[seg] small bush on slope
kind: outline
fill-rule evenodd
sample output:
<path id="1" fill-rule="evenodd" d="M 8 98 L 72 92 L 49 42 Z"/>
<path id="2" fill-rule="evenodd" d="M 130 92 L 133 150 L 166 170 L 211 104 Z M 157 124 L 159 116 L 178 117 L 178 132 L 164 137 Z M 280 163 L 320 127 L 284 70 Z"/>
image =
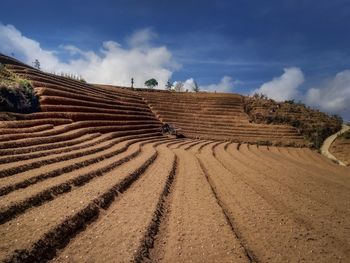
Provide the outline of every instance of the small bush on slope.
<path id="1" fill-rule="evenodd" d="M 4 65 L 0 65 L 0 111 L 6 112 L 27 113 L 35 112 L 39 110 L 39 101 L 37 96 L 35 95 L 34 90 L 30 82 L 24 79 L 19 78 L 7 70 Z"/>
<path id="2" fill-rule="evenodd" d="M 345 139 L 350 139 L 350 130 L 347 131 L 340 136 Z"/>

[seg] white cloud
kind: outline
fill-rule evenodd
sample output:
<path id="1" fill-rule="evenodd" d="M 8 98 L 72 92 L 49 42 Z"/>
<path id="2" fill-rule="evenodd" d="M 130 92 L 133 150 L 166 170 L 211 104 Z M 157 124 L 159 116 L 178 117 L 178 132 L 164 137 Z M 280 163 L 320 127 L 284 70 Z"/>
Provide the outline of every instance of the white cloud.
<path id="1" fill-rule="evenodd" d="M 188 79 L 184 82 L 184 90 L 193 91 L 193 90 L 195 86 L 195 80 L 192 78 Z"/>
<path id="2" fill-rule="evenodd" d="M 299 68 L 293 67 L 291 68 L 285 68 L 283 74 L 279 77 L 277 77 L 270 81 L 263 84 L 260 88 L 255 90 L 251 92 L 251 95 L 255 94 L 255 93 L 267 95 L 268 97 L 278 101 L 282 101 L 290 99 L 297 97 L 299 93 L 298 89 L 304 81 L 304 76 L 302 72 Z"/>
<path id="3" fill-rule="evenodd" d="M 42 49 L 39 43 L 22 35 L 14 26 L 10 25 L 6 26 L 0 23 L 0 52 L 7 54 L 15 54 L 16 57 L 30 64 L 37 58 L 40 60 L 41 64 L 49 66 L 50 70 L 57 67 L 60 64 L 58 58 L 56 58 L 54 52 Z"/>
<path id="4" fill-rule="evenodd" d="M 325 81 L 321 84 L 319 88 L 310 88 L 306 95 L 306 102 L 311 105 L 319 108 L 324 111 L 335 114 L 339 114 L 349 121 L 350 117 L 350 70 L 345 70 L 338 73 L 333 79 L 329 81 Z"/>
<path id="5" fill-rule="evenodd" d="M 130 46 L 139 48 L 140 47 L 147 47 L 150 41 L 156 37 L 157 37 L 157 34 L 150 28 L 146 28 L 137 31 L 132 34 L 132 35 L 128 37 L 127 41 Z"/>
<path id="6" fill-rule="evenodd" d="M 135 32 L 126 40 L 131 47 L 125 48 L 115 41 L 108 41 L 104 42 L 99 52 L 81 50 L 77 47 L 70 45 L 60 45 L 60 52 L 64 52 L 68 57 L 67 62 L 63 62 L 57 55 L 57 51 L 53 51 L 47 50 L 41 47 L 40 43 L 25 36 L 12 25 L 4 25 L 0 23 L 0 52 L 10 55 L 15 53 L 15 57 L 30 65 L 36 58 L 40 61 L 42 69 L 49 72 L 61 72 L 80 75 L 89 82 L 96 83 L 103 83 L 129 86 L 131 78 L 134 78 L 136 87 L 143 87 L 146 80 L 152 78 L 156 78 L 159 84 L 158 88 L 164 88 L 167 80 L 171 78 L 173 71 L 180 67 L 173 59 L 170 51 L 164 46 L 153 46 L 149 43 L 156 35 L 152 30 L 148 28 Z M 75 55 L 74 59 L 71 55 Z"/>
<path id="7" fill-rule="evenodd" d="M 233 88 L 235 83 L 236 83 L 232 78 L 228 76 L 224 76 L 220 81 L 219 83 L 202 86 L 199 87 L 201 91 L 205 91 L 214 92 L 214 91 L 219 92 L 230 92 Z"/>

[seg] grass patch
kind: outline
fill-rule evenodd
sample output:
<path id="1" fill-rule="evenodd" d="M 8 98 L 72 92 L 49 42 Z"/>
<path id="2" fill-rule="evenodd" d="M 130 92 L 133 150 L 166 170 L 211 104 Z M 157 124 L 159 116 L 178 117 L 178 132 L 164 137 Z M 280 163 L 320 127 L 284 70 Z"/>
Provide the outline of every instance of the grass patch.
<path id="1" fill-rule="evenodd" d="M 339 137 L 341 137 L 345 139 L 350 139 L 350 130 L 349 130 L 345 132 Z"/>
<path id="2" fill-rule="evenodd" d="M 36 112 L 39 111 L 39 102 L 38 98 L 35 93 L 32 85 L 30 81 L 23 79 L 8 71 L 4 65 L 0 64 L 0 111 L 3 112 L 28 113 Z"/>

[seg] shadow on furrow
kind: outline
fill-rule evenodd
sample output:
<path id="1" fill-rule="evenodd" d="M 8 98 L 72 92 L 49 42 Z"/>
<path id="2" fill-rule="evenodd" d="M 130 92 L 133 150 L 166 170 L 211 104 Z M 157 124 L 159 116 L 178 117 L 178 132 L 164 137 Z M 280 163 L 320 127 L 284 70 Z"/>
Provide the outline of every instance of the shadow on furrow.
<path id="1" fill-rule="evenodd" d="M 138 263 L 143 262 L 147 260 L 152 261 L 150 257 L 150 252 L 154 245 L 155 239 L 159 231 L 161 225 L 166 213 L 166 204 L 168 200 L 168 197 L 171 192 L 171 188 L 176 175 L 178 162 L 178 158 L 176 154 L 174 154 L 174 158 L 172 168 L 168 176 L 167 180 L 156 207 L 156 209 L 153 214 L 152 220 L 150 224 L 147 229 L 146 233 L 135 255 L 134 262 Z"/>
<path id="2" fill-rule="evenodd" d="M 260 262 L 255 254 L 247 246 L 243 241 L 241 236 L 236 226 L 235 225 L 234 220 L 230 215 L 224 204 L 220 199 L 215 188 L 213 183 L 210 178 L 208 172 L 203 163 L 200 159 L 196 156 L 202 171 L 211 189 L 214 196 L 215 196 L 216 200 L 222 211 L 225 217 L 227 222 L 231 229 L 233 234 L 239 242 L 243 249 L 245 255 L 247 259 L 251 262 L 257 263 Z M 218 145 L 219 144 L 215 144 L 214 147 Z"/>

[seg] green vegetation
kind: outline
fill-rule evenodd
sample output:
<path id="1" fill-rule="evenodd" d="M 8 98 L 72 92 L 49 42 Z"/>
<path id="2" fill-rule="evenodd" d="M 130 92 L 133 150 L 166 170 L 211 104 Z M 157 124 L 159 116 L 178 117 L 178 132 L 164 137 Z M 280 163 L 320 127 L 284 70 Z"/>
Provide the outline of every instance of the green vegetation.
<path id="1" fill-rule="evenodd" d="M 169 79 L 166 84 L 166 90 L 171 91 L 173 87 L 173 84 Z"/>
<path id="2" fill-rule="evenodd" d="M 41 67 L 40 63 L 38 59 L 34 59 L 36 60 L 33 62 L 34 69 L 35 68 L 39 70 L 41 69 Z"/>
<path id="3" fill-rule="evenodd" d="M 261 93 L 259 94 L 260 93 L 255 93 L 253 96 L 253 98 L 258 99 L 266 99 L 267 101 L 268 97 L 267 96 Z"/>
<path id="4" fill-rule="evenodd" d="M 27 80 L 20 78 L 8 71 L 4 65 L 0 65 L 0 111 L 5 112 L 28 113 L 35 112 L 39 110 L 39 102 L 38 98 L 35 94 L 32 84 Z"/>
<path id="5" fill-rule="evenodd" d="M 196 81 L 194 81 L 193 91 L 195 92 L 199 92 L 200 90 L 198 85 Z"/>
<path id="6" fill-rule="evenodd" d="M 350 139 L 350 130 L 349 130 L 345 132 L 339 137 L 341 137 L 345 139 Z"/>
<path id="7" fill-rule="evenodd" d="M 158 86 L 158 83 L 156 79 L 152 78 L 153 79 L 150 79 L 146 81 L 145 82 L 144 84 L 149 88 L 151 89 L 155 87 L 156 86 Z"/>

